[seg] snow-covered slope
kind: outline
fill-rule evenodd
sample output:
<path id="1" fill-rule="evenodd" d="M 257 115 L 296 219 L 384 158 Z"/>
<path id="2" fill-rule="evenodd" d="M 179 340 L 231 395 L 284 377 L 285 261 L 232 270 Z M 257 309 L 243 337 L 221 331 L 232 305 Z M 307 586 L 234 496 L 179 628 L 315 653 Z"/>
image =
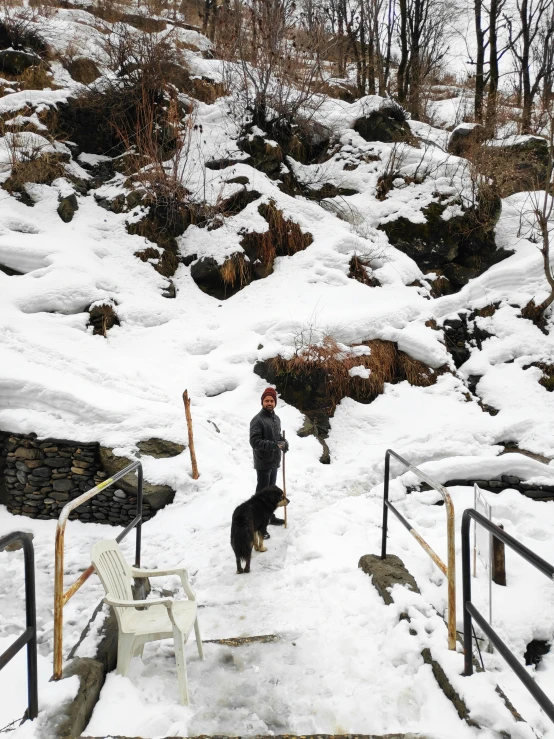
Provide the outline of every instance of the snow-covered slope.
<path id="1" fill-rule="evenodd" d="M 546 295 L 540 252 L 518 229 L 524 193 L 506 199 L 496 231 L 497 245 L 514 253 L 452 295 L 431 299 L 428 277 L 409 256 L 390 245 L 379 225 L 403 217 L 421 224 L 425 205 L 465 192 L 465 175 L 459 159 L 444 153 L 445 132 L 414 124 L 411 130 L 434 144 L 405 150 L 401 170 L 408 176 L 422 166 L 432 173 L 422 182 L 399 181 L 382 201 L 376 198 L 376 187 L 394 146 L 365 140 L 350 127 L 362 112 L 381 104 L 373 98 L 352 105 L 328 99 L 316 113 L 332 132 L 338 149 L 326 163 L 293 166 L 300 183 L 326 183 L 358 192 L 318 202 L 282 192 L 270 177 L 243 161 L 215 171 L 204 166 L 215 159 L 242 159 L 228 98 L 198 104 L 185 176 L 188 189 L 213 204 L 242 189 L 228 180 L 243 176 L 260 197 L 214 230 L 192 226 L 177 240 L 182 261 L 172 277 L 176 298 L 162 297 L 169 281 L 134 254 L 153 244 L 125 228 L 139 213 L 106 211 L 97 201 L 127 191 L 121 177 L 77 197 L 79 207 L 69 224 L 57 215 L 59 200 L 73 190 L 66 176 L 26 188 L 33 207 L 6 193 L 0 200 L 0 264 L 21 274 L 0 274 L 0 430 L 101 443 L 123 454 L 134 455 L 137 442 L 154 436 L 186 444 L 187 434 L 181 395 L 186 388 L 191 397 L 200 480 L 192 481 L 187 451 L 172 459 L 142 458 L 147 479 L 175 487 L 176 501 L 144 526 L 143 563 L 148 566 L 187 564 L 199 599 L 202 634 L 207 639 L 276 633 L 280 640 L 233 649 L 207 644 L 205 664 L 190 657 L 191 707 L 178 706 L 171 644 L 151 645 L 133 666 L 130 679 L 110 674 L 86 734 L 141 736 L 216 734 L 423 732 L 433 737 L 472 737 L 479 733 L 462 722 L 437 687 L 420 651 L 427 645 L 440 655 L 487 737 L 502 729 L 515 738 L 532 735 L 517 725 L 493 694 L 498 681 L 540 737 L 554 736 L 546 720 L 497 656 L 487 656 L 487 674 L 461 681 L 462 657 L 446 653 L 446 581 L 406 531 L 391 523 L 390 551 L 399 554 L 417 579 L 422 595 L 397 593 L 398 605 L 384 607 L 367 577 L 356 566 L 361 555 L 379 551 L 384 451 L 390 447 L 416 464 L 434 462 L 429 473 L 465 469 L 459 458 L 471 458 L 472 470 L 494 470 L 504 442 L 554 458 L 554 395 L 539 384 L 541 370 L 530 364 L 554 362 L 554 339 L 521 317 L 521 307 Z M 279 401 L 277 409 L 291 446 L 287 461 L 290 528 L 272 529 L 267 553 L 256 556 L 250 576 L 237 578 L 228 536 L 232 510 L 255 491 L 248 427 L 266 383 L 252 371 L 256 361 L 292 353 L 299 335 L 306 331 L 348 344 L 383 338 L 432 368 L 449 367 L 430 388 L 395 383 L 368 406 L 343 398 L 330 422 L 330 465 L 320 465 L 321 446 L 313 436 L 297 437 L 304 418 L 298 409 Z M 225 301 L 200 291 L 185 257 L 213 257 L 219 264 L 241 249 L 243 233 L 268 229 L 257 207 L 270 201 L 314 240 L 304 251 L 276 259 L 273 273 L 250 284 Z M 554 588 L 508 555 L 509 587 L 495 590 L 495 625 L 520 657 L 531 638 L 552 639 Z M 13 517 L 0 505 L 0 534 L 19 528 L 35 533 L 42 708 L 53 710 L 75 686 L 47 686 L 52 656 L 52 583 L 55 522 Z M 491 499 L 497 520 L 545 558 L 554 561 L 553 506 L 506 491 Z M 457 371 L 438 328 L 445 319 L 498 303 L 495 314 L 477 320 L 490 335 Z M 0 650 L 21 627 L 23 594 L 19 556 L 2 554 L 0 573 Z M 407 495 L 400 483 L 393 489 L 404 510 L 443 557 L 445 550 L 444 510 L 426 493 Z M 67 578 L 87 567 L 91 543 L 116 534 L 109 526 L 71 522 L 67 531 Z M 69 27 L 88 31 L 70 37 L 103 64 L 88 12 L 60 10 L 48 23 L 48 41 L 61 44 Z M 14 92 L 0 99 L 2 113 L 60 103 L 78 87 L 61 67 L 55 72 L 59 90 Z M 73 645 L 103 592 L 93 577 L 65 609 L 65 651 Z M 90 304 L 106 300 L 117 306 L 119 322 L 102 337 L 87 327 Z M 381 287 L 370 287 L 349 277 L 350 260 L 365 254 Z M 192 73 L 218 78 L 221 63 L 187 51 Z M 23 714 L 22 690 L 13 690 L 13 701 L 1 702 L 0 727 Z M 84 156 L 67 164 L 72 174 L 86 181 L 97 158 Z M 25 675 L 22 662 L 0 673 L 0 692 Z M 472 503 L 471 489 L 452 489 L 458 518 Z M 554 663 L 549 655 L 535 677 L 547 689 L 554 681 Z M 41 718 L 13 733 L 17 737 L 41 736 Z M 468 377 L 479 376 L 476 397 L 468 393 Z M 397 617 L 408 608 L 415 634 Z M 8 155 L 1 161 L 5 180 L 11 169 Z M 478 403 L 479 398 L 499 412 L 491 416 Z"/>

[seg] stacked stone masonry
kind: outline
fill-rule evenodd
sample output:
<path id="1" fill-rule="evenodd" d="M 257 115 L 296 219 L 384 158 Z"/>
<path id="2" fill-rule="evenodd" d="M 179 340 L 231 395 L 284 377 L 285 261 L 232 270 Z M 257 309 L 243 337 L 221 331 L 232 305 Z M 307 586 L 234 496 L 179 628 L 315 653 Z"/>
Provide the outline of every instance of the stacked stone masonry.
<path id="1" fill-rule="evenodd" d="M 99 460 L 99 444 L 88 444 L 52 439 L 40 440 L 34 435 L 7 434 L 3 432 L 0 438 L 0 479 L 4 475 L 4 497 L 8 510 L 12 513 L 39 519 L 57 518 L 62 508 L 70 501 L 99 484 L 108 477 Z M 70 515 L 70 519 L 116 525 L 127 525 L 136 515 L 137 497 L 118 488 L 116 483 L 74 510 Z M 152 518 L 153 511 L 149 503 L 143 501 L 143 521 Z"/>
<path id="2" fill-rule="evenodd" d="M 472 486 L 475 482 L 480 489 L 494 493 L 499 493 L 507 489 L 513 489 L 518 491 L 525 496 L 532 499 L 545 502 L 554 500 L 554 485 L 550 485 L 546 484 L 538 485 L 527 482 L 514 475 L 503 474 L 501 476 L 489 479 L 455 479 L 449 480 L 444 483 L 444 487 L 463 486 Z M 428 490 L 432 489 L 426 483 L 422 483 L 417 489 L 422 490 Z M 411 492 L 417 488 L 408 487 L 406 491 Z"/>
<path id="3" fill-rule="evenodd" d="M 546 501 L 554 500 L 554 485 L 537 485 L 526 482 L 515 475 L 510 475 L 504 474 L 497 478 L 489 479 L 460 480 L 458 479 L 450 480 L 445 483 L 445 487 L 460 485 L 472 485 L 476 483 L 480 489 L 494 493 L 499 493 L 507 489 L 515 489 L 527 497 L 537 500 Z"/>

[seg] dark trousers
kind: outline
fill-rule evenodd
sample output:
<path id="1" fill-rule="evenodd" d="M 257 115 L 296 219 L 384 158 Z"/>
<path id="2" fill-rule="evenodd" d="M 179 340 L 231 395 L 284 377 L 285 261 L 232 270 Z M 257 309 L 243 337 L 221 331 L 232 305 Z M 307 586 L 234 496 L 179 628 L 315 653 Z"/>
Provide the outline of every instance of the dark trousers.
<path id="1" fill-rule="evenodd" d="M 256 470 L 257 476 L 257 480 L 256 493 L 266 487 L 271 486 L 276 484 L 276 481 L 278 468 L 274 468 L 266 470 Z"/>

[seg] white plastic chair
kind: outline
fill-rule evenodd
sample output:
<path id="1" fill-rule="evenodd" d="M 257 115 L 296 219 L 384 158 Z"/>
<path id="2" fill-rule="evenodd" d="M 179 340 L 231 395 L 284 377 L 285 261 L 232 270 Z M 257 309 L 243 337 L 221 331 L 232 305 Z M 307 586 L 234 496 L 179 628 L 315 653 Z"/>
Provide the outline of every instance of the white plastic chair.
<path id="1" fill-rule="evenodd" d="M 194 626 L 199 657 L 204 660 L 203 650 L 198 621 L 195 595 L 189 585 L 187 571 L 183 567 L 165 570 L 146 570 L 128 566 L 115 539 L 96 542 L 91 551 L 91 560 L 106 592 L 105 602 L 114 608 L 117 617 L 119 630 L 118 645 L 117 674 L 126 675 L 130 661 L 135 656 L 142 656 L 144 643 L 173 637 L 180 693 L 181 704 L 188 705 L 189 698 L 184 647 L 193 626 Z M 133 600 L 131 585 L 132 578 L 154 577 L 175 574 L 180 576 L 182 587 L 189 600 L 179 601 L 169 597 L 150 600 Z"/>

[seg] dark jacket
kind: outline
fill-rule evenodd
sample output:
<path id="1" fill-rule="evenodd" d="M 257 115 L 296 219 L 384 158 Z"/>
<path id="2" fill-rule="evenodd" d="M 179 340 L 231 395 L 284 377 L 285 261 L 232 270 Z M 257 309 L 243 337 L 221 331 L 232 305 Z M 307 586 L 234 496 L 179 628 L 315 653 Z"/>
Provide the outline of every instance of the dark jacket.
<path id="1" fill-rule="evenodd" d="M 254 463 L 255 470 L 266 470 L 280 467 L 281 461 L 281 452 L 276 443 L 282 440 L 280 418 L 273 412 L 263 408 L 252 420 L 250 424 L 250 443 L 253 449 Z"/>

